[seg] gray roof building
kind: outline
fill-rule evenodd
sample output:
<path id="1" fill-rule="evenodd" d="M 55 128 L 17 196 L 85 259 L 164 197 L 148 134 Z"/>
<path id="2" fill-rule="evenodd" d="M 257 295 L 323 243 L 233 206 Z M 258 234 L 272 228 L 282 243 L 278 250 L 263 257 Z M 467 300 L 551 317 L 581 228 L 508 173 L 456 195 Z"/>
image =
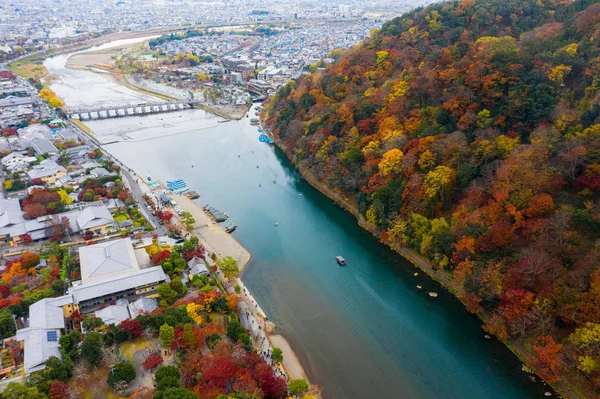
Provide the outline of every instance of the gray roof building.
<path id="1" fill-rule="evenodd" d="M 97 227 L 105 225 L 110 223 L 114 223 L 114 219 L 112 215 L 106 206 L 100 205 L 102 206 L 91 206 L 83 210 L 77 218 L 77 224 L 81 230 L 91 230 Z"/>
<path id="2" fill-rule="evenodd" d="M 34 103 L 34 101 L 32 97 L 11 97 L 13 96 L 2 99 L 0 99 L 0 108 L 13 107 L 32 104 Z"/>
<path id="3" fill-rule="evenodd" d="M 210 273 L 206 264 L 204 260 L 195 256 L 189 261 L 188 261 L 187 265 L 190 271 L 189 273 L 193 275 L 209 275 Z"/>
<path id="4" fill-rule="evenodd" d="M 34 149 L 38 155 L 47 154 L 55 155 L 59 152 L 57 148 L 49 140 L 40 138 L 35 139 L 31 140 L 31 145 Z"/>
<path id="5" fill-rule="evenodd" d="M 115 305 L 111 305 L 104 308 L 95 312 L 95 315 L 103 320 L 104 324 L 108 325 L 112 324 L 119 325 L 123 321 L 127 319 L 131 318 L 128 307 L 128 303 L 127 299 L 121 299 L 117 301 Z"/>
<path id="6" fill-rule="evenodd" d="M 29 171 L 27 173 L 30 179 L 42 178 L 51 176 L 59 172 L 66 172 L 66 170 L 63 166 L 59 165 L 53 160 L 49 159 L 45 159 L 44 161 L 40 162 L 40 164 L 35 166 Z"/>
<path id="7" fill-rule="evenodd" d="M 82 282 L 85 284 L 131 272 L 140 271 L 139 266 L 132 245 L 131 240 L 128 236 L 127 238 L 107 241 L 86 247 L 79 248 Z M 93 209 L 88 207 L 86 210 Z"/>
<path id="8" fill-rule="evenodd" d="M 142 297 L 129 304 L 129 310 L 131 318 L 135 318 L 141 314 L 148 314 L 152 312 L 158 308 L 158 302 L 156 298 L 148 298 Z"/>
<path id="9" fill-rule="evenodd" d="M 43 299 L 33 304 L 29 308 L 29 327 L 17 331 L 17 341 L 24 341 L 24 368 L 27 375 L 45 368 L 45 363 L 49 358 L 53 356 L 61 358 L 59 347 L 59 339 L 62 332 L 65 328 L 65 322 L 63 310 L 63 305 L 72 303 L 71 295 L 66 295 L 60 297 Z"/>

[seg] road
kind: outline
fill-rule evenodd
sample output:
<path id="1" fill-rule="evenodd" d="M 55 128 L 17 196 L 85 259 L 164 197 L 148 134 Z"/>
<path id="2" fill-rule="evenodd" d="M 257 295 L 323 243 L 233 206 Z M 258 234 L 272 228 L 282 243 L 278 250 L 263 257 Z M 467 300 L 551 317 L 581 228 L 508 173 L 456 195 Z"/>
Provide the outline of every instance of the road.
<path id="1" fill-rule="evenodd" d="M 144 193 L 140 185 L 139 178 L 131 173 L 129 168 L 125 165 L 122 162 L 105 151 L 103 151 L 104 157 L 112 161 L 120 167 L 121 175 L 124 177 L 132 195 L 138 204 L 138 208 L 142 214 L 149 222 L 155 230 L 155 233 L 159 236 L 168 235 L 169 231 L 165 226 L 160 224 L 160 219 L 152 214 L 146 207 L 146 202 L 143 197 Z M 85 132 L 76 125 L 67 120 L 66 122 L 70 128 L 74 131 L 81 140 L 92 148 L 97 148 L 101 149 L 101 145 Z"/>

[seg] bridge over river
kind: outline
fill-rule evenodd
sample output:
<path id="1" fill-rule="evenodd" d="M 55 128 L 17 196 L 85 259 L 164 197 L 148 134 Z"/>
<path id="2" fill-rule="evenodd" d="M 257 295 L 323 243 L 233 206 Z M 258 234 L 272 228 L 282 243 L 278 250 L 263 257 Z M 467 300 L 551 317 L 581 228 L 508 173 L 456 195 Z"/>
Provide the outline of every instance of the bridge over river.
<path id="1" fill-rule="evenodd" d="M 101 107 L 79 108 L 72 108 L 68 109 L 67 114 L 69 118 L 81 120 L 90 120 L 114 118 L 139 115 L 144 115 L 178 111 L 193 108 L 194 102 L 180 102 L 143 103 L 136 104 L 120 105 L 116 105 Z"/>

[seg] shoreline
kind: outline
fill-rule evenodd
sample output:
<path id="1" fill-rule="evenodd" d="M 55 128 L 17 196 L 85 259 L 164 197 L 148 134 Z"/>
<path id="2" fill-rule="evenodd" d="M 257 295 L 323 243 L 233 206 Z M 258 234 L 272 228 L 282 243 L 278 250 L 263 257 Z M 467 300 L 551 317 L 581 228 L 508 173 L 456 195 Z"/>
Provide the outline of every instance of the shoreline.
<path id="1" fill-rule="evenodd" d="M 396 246 L 382 240 L 380 233 L 376 228 L 370 225 L 358 211 L 358 209 L 338 193 L 328 187 L 309 172 L 299 167 L 289 156 L 279 141 L 277 140 L 269 129 L 264 127 L 262 118 L 260 118 L 260 128 L 272 139 L 274 143 L 284 154 L 290 161 L 296 170 L 300 173 L 301 177 L 309 183 L 309 185 L 331 200 L 337 205 L 355 217 L 359 226 L 374 236 L 377 240 L 397 253 L 419 270 L 427 274 L 433 280 L 440 284 L 439 285 L 458 299 L 465 306 L 462 296 L 466 293 L 458 286 L 446 275 L 436 271 L 428 260 L 417 254 L 410 248 Z M 537 372 L 531 372 L 542 381 L 549 386 L 560 396 L 575 399 L 585 398 L 585 396 L 580 396 L 569 387 L 562 381 L 554 383 L 550 383 L 541 378 Z M 526 366 L 531 355 L 525 348 L 510 337 L 506 342 L 495 337 L 501 342 Z M 484 322 L 491 318 L 485 311 L 474 315 Z"/>
<path id="2" fill-rule="evenodd" d="M 284 360 L 282 366 L 285 373 L 291 379 L 304 378 L 309 385 L 309 392 L 318 399 L 322 399 L 319 387 L 311 383 L 304 367 L 286 338 L 282 335 L 273 333 L 276 327 L 274 323 L 268 320 L 268 317 L 242 281 L 242 275 L 252 257 L 250 252 L 245 249 L 233 236 L 225 231 L 223 226 L 218 223 L 212 221 L 197 202 L 182 195 L 171 193 L 178 205 L 183 210 L 191 213 L 195 220 L 191 234 L 195 234 L 207 249 L 222 256 L 231 256 L 236 258 L 236 254 L 230 252 L 233 247 L 237 251 L 238 259 L 239 276 L 234 280 L 243 290 L 244 295 L 238 295 L 241 304 L 248 309 L 252 309 L 254 303 L 254 310 L 252 315 L 256 317 L 256 324 L 262 323 L 263 330 L 266 334 L 268 343 L 276 347 L 280 346 L 284 356 Z M 78 125 L 77 127 L 82 133 L 99 147 L 103 147 L 93 135 L 86 132 Z M 134 172 L 141 180 L 140 189 L 144 192 L 152 192 L 151 188 L 145 182 L 142 176 Z M 235 285 L 223 279 L 228 292 L 235 293 Z M 128 166 L 109 152 L 111 158 L 118 160 L 121 165 Z M 260 344 L 256 335 L 255 344 Z M 180 218 L 174 214 L 179 224 Z M 239 316 L 242 320 L 242 310 Z M 80 124 L 87 127 L 84 123 Z"/>
<path id="3" fill-rule="evenodd" d="M 276 324 L 268 320 L 268 316 L 243 282 L 242 275 L 253 256 L 230 234 L 226 232 L 222 224 L 213 221 L 199 204 L 195 200 L 188 198 L 182 194 L 169 193 L 168 195 L 173 198 L 181 209 L 192 214 L 195 220 L 193 228 L 189 233 L 197 236 L 208 251 L 215 253 L 221 258 L 225 256 L 233 256 L 238 263 L 239 275 L 235 279 L 227 280 L 217 272 L 222 279 L 224 287 L 229 294 L 235 294 L 235 286 L 238 285 L 242 290 L 238 297 L 244 305 L 241 309 L 240 318 L 245 328 L 249 329 L 256 345 L 261 345 L 261 349 L 268 350 L 273 347 L 279 347 L 283 353 L 283 361 L 281 366 L 289 379 L 304 379 L 310 386 L 309 392 L 318 399 L 322 398 L 319 386 L 312 384 L 302 363 L 289 342 L 282 334 L 275 334 Z M 253 321 L 248 316 L 242 321 L 244 311 L 249 311 Z M 143 185 L 150 193 L 154 192 L 144 181 Z M 179 216 L 174 214 L 180 226 L 186 230 L 181 224 Z M 265 335 L 266 341 L 260 342 L 261 333 Z M 163 186 L 159 190 L 163 189 L 164 185 L 159 180 L 159 187 Z M 258 325 L 262 327 L 255 331 Z"/>

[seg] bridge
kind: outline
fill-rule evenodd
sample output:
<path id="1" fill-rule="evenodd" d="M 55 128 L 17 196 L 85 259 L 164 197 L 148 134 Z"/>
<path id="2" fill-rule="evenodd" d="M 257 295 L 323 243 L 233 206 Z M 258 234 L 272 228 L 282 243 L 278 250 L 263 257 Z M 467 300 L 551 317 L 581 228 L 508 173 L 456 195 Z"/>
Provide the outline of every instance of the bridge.
<path id="1" fill-rule="evenodd" d="M 140 115 L 144 115 L 161 113 L 179 111 L 193 108 L 193 102 L 162 102 L 160 103 L 143 103 L 123 105 L 115 105 L 103 107 L 85 108 L 69 108 L 66 112 L 69 118 L 81 120 L 91 120 L 115 118 L 122 117 Z"/>

